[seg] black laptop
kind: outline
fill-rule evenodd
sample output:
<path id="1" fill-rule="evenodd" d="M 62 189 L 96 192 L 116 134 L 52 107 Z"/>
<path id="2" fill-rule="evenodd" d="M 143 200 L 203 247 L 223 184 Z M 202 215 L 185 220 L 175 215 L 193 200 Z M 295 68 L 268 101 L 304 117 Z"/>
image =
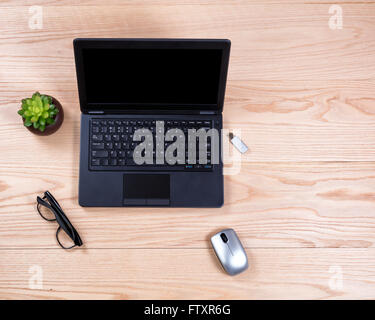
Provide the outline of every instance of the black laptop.
<path id="1" fill-rule="evenodd" d="M 79 205 L 84 206 L 119 207 L 126 206 L 207 207 L 221 207 L 224 201 L 223 172 L 221 149 L 222 114 L 231 41 L 219 39 L 74 39 L 74 48 L 81 114 L 79 193 Z"/>

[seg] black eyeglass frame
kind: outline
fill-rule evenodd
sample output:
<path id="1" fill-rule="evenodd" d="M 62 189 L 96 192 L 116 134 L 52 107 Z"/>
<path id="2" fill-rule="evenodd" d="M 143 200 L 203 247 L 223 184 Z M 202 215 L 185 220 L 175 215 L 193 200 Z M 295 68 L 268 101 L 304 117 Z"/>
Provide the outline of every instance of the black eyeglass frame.
<path id="1" fill-rule="evenodd" d="M 56 239 L 60 246 L 64 249 L 70 249 L 77 246 L 81 246 L 83 243 L 78 233 L 64 213 L 60 205 L 49 191 L 45 191 L 43 198 L 37 196 L 37 210 L 41 217 L 45 220 L 50 222 L 57 221 L 59 226 L 56 232 Z M 60 241 L 58 236 L 62 228 L 71 239 L 74 243 L 74 245 L 70 247 L 65 247 Z M 47 208 L 54 214 L 55 218 L 51 219 L 46 218 L 40 211 L 40 207 L 41 205 Z"/>

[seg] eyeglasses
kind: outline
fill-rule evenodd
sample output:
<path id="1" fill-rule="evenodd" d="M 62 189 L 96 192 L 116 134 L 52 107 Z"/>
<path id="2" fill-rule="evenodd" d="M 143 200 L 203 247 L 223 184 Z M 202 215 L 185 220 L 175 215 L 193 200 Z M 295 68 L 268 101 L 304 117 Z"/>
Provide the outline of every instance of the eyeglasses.
<path id="1" fill-rule="evenodd" d="M 37 197 L 37 210 L 41 217 L 47 221 L 57 221 L 59 226 L 56 232 L 56 239 L 60 246 L 64 249 L 70 249 L 76 246 L 81 246 L 83 243 L 78 233 L 64 213 L 62 209 L 56 200 L 48 190 L 44 194 L 43 198 Z M 69 241 L 60 241 L 59 235 L 62 230 L 70 239 Z M 68 246 L 66 246 L 66 242 L 70 242 Z M 71 240 L 75 244 L 71 245 Z"/>

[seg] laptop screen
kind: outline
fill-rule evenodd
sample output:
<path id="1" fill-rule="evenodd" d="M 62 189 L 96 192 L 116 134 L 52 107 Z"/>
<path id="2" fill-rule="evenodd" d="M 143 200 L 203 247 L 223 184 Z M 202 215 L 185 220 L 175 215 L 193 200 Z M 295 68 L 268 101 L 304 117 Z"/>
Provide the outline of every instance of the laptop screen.
<path id="1" fill-rule="evenodd" d="M 116 106 L 143 106 L 147 105 L 156 106 L 173 106 L 190 107 L 206 105 L 217 105 L 219 97 L 219 86 L 222 62 L 222 49 L 210 49 L 148 48 L 144 49 L 134 48 L 83 48 L 82 55 L 83 70 L 85 86 L 86 101 L 88 105 L 103 105 L 109 108 Z"/>

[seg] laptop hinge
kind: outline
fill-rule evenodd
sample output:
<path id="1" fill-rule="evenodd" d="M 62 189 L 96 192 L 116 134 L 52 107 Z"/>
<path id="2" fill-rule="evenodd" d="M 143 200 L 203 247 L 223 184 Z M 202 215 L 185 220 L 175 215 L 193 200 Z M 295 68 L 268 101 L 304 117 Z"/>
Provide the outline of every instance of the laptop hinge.
<path id="1" fill-rule="evenodd" d="M 200 111 L 199 114 L 204 114 L 208 115 L 215 114 L 215 112 L 213 111 Z"/>
<path id="2" fill-rule="evenodd" d="M 104 111 L 90 111 L 87 113 L 92 114 L 104 114 Z"/>

